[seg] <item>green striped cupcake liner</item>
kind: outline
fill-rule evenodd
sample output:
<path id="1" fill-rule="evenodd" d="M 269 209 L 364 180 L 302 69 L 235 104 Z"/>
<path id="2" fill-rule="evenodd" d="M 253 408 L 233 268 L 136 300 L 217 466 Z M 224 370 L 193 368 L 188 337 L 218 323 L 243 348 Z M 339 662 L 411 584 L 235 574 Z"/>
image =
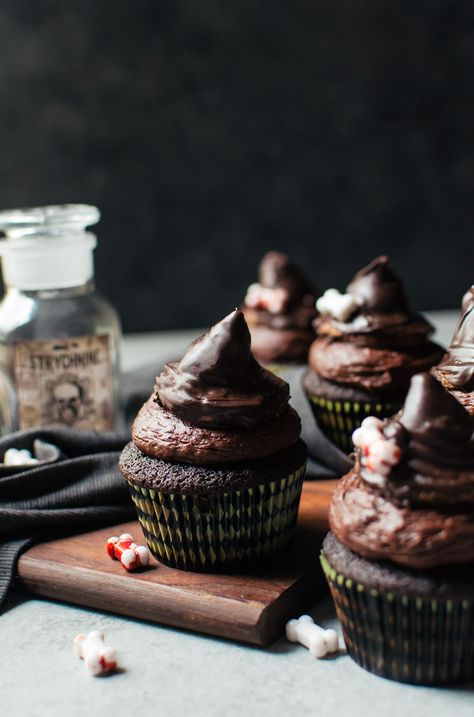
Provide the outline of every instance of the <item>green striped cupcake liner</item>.
<path id="1" fill-rule="evenodd" d="M 278 376 L 282 375 L 289 371 L 297 369 L 303 369 L 306 365 L 306 361 L 302 360 L 294 361 L 285 360 L 280 362 L 276 361 L 272 361 L 267 363 L 262 363 L 264 368 Z"/>
<path id="2" fill-rule="evenodd" d="M 469 600 L 440 598 L 433 599 L 368 588 L 361 583 L 349 579 L 332 568 L 325 555 L 321 552 L 321 563 L 329 585 L 342 628 L 347 650 L 352 659 L 366 670 L 389 679 L 416 684 L 438 685 L 474 680 L 474 602 Z"/>
<path id="3" fill-rule="evenodd" d="M 399 405 L 379 402 L 362 402 L 335 400 L 331 400 L 313 395 L 309 395 L 310 404 L 319 427 L 329 440 L 346 453 L 350 453 L 353 449 L 352 434 L 361 424 L 364 419 L 369 416 L 374 416 L 382 419 L 393 415 L 400 407 Z"/>
<path id="4" fill-rule="evenodd" d="M 155 557 L 161 562 L 173 567 L 198 572 L 212 572 L 269 555 L 287 542 L 295 528 L 306 464 L 286 477 L 238 490 L 209 495 L 172 494 L 142 487 L 129 482 L 131 494 L 148 546 Z"/>
<path id="5" fill-rule="evenodd" d="M 289 370 L 298 366 L 298 364 L 294 363 L 284 363 L 272 362 L 263 364 L 264 368 L 265 368 L 272 373 L 276 375 L 280 375 L 285 372 Z"/>

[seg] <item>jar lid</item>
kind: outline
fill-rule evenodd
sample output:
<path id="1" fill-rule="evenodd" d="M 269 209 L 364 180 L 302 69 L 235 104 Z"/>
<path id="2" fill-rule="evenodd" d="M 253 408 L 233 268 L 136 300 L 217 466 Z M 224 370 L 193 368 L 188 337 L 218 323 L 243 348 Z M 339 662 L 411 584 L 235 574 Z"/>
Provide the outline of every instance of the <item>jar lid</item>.
<path id="1" fill-rule="evenodd" d="M 0 210 L 0 230 L 8 236 L 22 236 L 34 233 L 62 233 L 68 231 L 83 231 L 87 227 L 97 223 L 100 218 L 100 212 L 98 208 L 92 205 L 82 204 L 64 204 L 60 205 L 49 205 L 42 207 L 20 208 Z"/>
<path id="2" fill-rule="evenodd" d="M 96 235 L 86 231 L 86 227 L 96 223 L 100 217 L 100 212 L 95 206 L 80 204 L 67 204 L 28 208 L 23 208 L 0 211 L 0 230 L 4 233 L 6 238 L 0 241 L 0 253 L 5 284 L 24 290 L 40 290 L 68 288 L 86 283 L 93 275 L 93 259 L 92 252 L 96 245 Z"/>

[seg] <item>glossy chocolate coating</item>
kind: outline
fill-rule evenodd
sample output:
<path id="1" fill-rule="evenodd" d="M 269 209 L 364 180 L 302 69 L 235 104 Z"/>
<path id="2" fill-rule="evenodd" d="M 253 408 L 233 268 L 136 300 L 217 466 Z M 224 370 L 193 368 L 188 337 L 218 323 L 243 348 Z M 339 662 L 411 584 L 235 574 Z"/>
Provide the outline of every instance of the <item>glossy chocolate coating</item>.
<path id="1" fill-rule="evenodd" d="M 283 253 L 271 251 L 264 256 L 260 264 L 258 276 L 260 285 L 268 289 L 286 289 L 287 297 L 280 312 L 273 313 L 265 309 L 243 305 L 243 311 L 252 335 L 252 349 L 258 359 L 263 362 L 280 361 L 306 361 L 309 347 L 314 337 L 313 321 L 317 314 L 315 307 L 317 291 L 300 269 Z"/>
<path id="2" fill-rule="evenodd" d="M 219 429 L 240 428 L 248 429 L 280 416 L 288 410 L 289 388 L 287 383 L 262 367 L 253 356 L 250 349 L 250 334 L 242 312 L 237 309 L 192 343 L 180 362 L 167 364 L 162 372 L 157 378 L 155 386 L 156 398 L 162 405 L 183 420 L 195 426 L 214 427 Z"/>
<path id="3" fill-rule="evenodd" d="M 462 305 L 463 311 L 454 332 L 452 340 L 447 352 L 433 372 L 446 388 L 453 391 L 456 397 L 470 412 L 474 413 L 474 285 L 465 294 Z"/>
<path id="4" fill-rule="evenodd" d="M 347 287 L 346 292 L 355 296 L 360 303 L 362 312 L 369 315 L 374 314 L 392 314 L 396 312 L 409 312 L 408 300 L 401 282 L 391 266 L 389 256 L 380 256 L 358 272 Z"/>
<path id="5" fill-rule="evenodd" d="M 289 307 L 299 303 L 308 295 L 315 297 L 315 290 L 311 283 L 303 273 L 289 258 L 286 254 L 270 251 L 263 258 L 260 264 L 258 278 L 261 285 L 266 288 L 283 288 L 287 290 L 289 297 Z"/>
<path id="6" fill-rule="evenodd" d="M 442 348 L 428 339 L 434 329 L 420 314 L 410 311 L 402 283 L 391 267 L 388 257 L 382 256 L 357 273 L 347 288 L 347 292 L 355 295 L 359 303 L 359 307 L 346 323 L 327 316 L 319 316 L 315 322 L 318 335 L 310 350 L 309 359 L 310 368 L 321 377 L 337 384 L 362 388 L 379 396 L 393 395 L 403 397 L 408 388 L 411 376 L 416 373 L 429 370 L 442 356 Z"/>
<path id="7" fill-rule="evenodd" d="M 180 362 L 168 364 L 157 378 L 154 392 L 139 411 L 132 428 L 132 438 L 136 447 L 147 456 L 158 459 L 200 465 L 210 465 L 249 461 L 269 456 L 294 445 L 299 439 L 301 428 L 300 418 L 288 404 L 289 388 L 287 383 L 262 367 L 255 359 L 250 350 L 250 335 L 241 311 L 235 310 L 190 345 Z"/>
<path id="8" fill-rule="evenodd" d="M 362 465 L 359 452 L 354 470 L 343 478 L 334 496 L 330 511 L 330 527 L 339 540 L 350 549 L 367 558 L 385 559 L 414 568 L 433 567 L 450 562 L 474 562 L 474 420 L 450 393 L 428 374 L 413 376 L 405 403 L 398 415 L 385 421 L 383 431 L 385 438 L 396 443 L 401 450 L 401 459 L 386 476 L 375 474 Z"/>

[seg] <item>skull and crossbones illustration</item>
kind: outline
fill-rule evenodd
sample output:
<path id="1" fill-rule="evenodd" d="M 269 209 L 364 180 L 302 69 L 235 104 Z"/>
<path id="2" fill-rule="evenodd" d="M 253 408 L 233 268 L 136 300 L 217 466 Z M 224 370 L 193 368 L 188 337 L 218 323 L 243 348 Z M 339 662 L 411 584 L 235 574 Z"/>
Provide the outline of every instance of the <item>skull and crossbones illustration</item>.
<path id="1" fill-rule="evenodd" d="M 50 395 L 48 405 L 48 411 L 51 422 L 56 422 L 72 426 L 87 415 L 88 411 L 88 407 L 90 403 L 84 382 L 75 376 L 65 374 L 59 377 L 49 388 Z"/>

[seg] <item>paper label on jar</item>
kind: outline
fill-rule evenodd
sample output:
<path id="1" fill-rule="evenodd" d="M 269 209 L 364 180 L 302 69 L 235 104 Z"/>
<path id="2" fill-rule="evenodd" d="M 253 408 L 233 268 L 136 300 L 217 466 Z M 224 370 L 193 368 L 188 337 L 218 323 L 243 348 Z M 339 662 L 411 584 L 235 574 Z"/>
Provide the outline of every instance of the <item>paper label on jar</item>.
<path id="1" fill-rule="evenodd" d="M 114 402 L 109 337 L 102 335 L 52 340 L 16 342 L 13 346 L 14 356 L 14 370 L 18 404 L 18 419 L 20 430 L 30 427 L 61 424 L 81 429 L 107 430 L 114 428 Z"/>

